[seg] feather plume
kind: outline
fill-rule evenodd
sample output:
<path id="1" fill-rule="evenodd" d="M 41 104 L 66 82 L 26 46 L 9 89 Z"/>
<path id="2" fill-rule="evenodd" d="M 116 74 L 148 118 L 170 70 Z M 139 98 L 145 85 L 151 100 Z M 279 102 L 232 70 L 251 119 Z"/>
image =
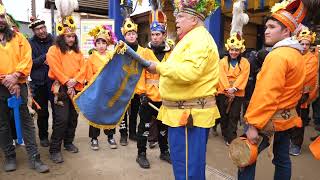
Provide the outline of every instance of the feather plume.
<path id="1" fill-rule="evenodd" d="M 79 7 L 78 1 L 76 0 L 55 0 L 55 4 L 58 12 L 58 17 L 62 19 L 65 17 L 70 16 L 72 15 L 73 11 L 78 9 Z"/>
<path id="2" fill-rule="evenodd" d="M 237 0 L 233 5 L 233 9 L 232 14 L 233 14 L 231 26 L 230 36 L 235 33 L 237 33 L 241 35 L 242 37 L 242 32 L 243 26 L 247 24 L 249 21 L 249 16 L 245 13 L 244 12 L 244 1 L 246 0 Z"/>

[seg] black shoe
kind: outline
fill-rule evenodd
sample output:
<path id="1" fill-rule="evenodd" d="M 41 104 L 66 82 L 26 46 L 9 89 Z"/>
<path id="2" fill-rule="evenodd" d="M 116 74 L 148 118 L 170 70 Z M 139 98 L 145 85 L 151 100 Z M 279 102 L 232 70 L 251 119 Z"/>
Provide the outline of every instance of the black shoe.
<path id="1" fill-rule="evenodd" d="M 155 148 L 158 144 L 158 142 L 154 141 L 150 141 L 149 144 L 149 148 L 151 149 Z"/>
<path id="2" fill-rule="evenodd" d="M 49 167 L 43 163 L 40 159 L 40 155 L 39 154 L 35 154 L 37 155 L 32 156 L 30 160 L 29 161 L 31 169 L 35 169 L 36 171 L 40 173 L 44 173 L 49 172 Z"/>
<path id="3" fill-rule="evenodd" d="M 127 136 L 123 135 L 122 137 L 121 135 L 120 141 L 120 145 L 125 146 L 127 146 L 128 145 Z"/>
<path id="4" fill-rule="evenodd" d="M 99 150 L 99 144 L 98 139 L 92 139 L 91 142 L 91 149 L 96 151 Z"/>
<path id="5" fill-rule="evenodd" d="M 137 141 L 137 135 L 135 134 L 129 134 L 129 139 L 133 141 Z"/>
<path id="6" fill-rule="evenodd" d="M 71 143 L 72 144 L 64 144 L 64 149 L 70 152 L 74 153 L 78 153 L 79 151 L 79 150 L 75 145 Z"/>
<path id="7" fill-rule="evenodd" d="M 138 163 L 141 168 L 148 169 L 150 168 L 150 164 L 147 158 L 146 157 L 146 153 L 145 152 L 138 154 L 138 155 L 136 159 L 137 164 Z"/>
<path id="8" fill-rule="evenodd" d="M 117 144 L 114 138 L 112 137 L 113 138 L 108 138 L 108 142 L 110 149 L 117 149 Z"/>
<path id="9" fill-rule="evenodd" d="M 160 154 L 160 159 L 169 163 L 170 165 L 171 163 L 171 161 L 170 154 L 167 150 L 166 152 Z"/>
<path id="10" fill-rule="evenodd" d="M 49 147 L 50 144 L 48 139 L 42 139 L 44 140 L 40 140 L 40 145 L 43 147 Z"/>
<path id="11" fill-rule="evenodd" d="M 5 158 L 4 165 L 4 170 L 7 172 L 15 171 L 16 169 L 17 164 L 16 161 L 16 157 L 15 155 L 13 156 L 9 156 Z"/>
<path id="12" fill-rule="evenodd" d="M 64 162 L 63 157 L 61 153 L 62 152 L 57 152 L 59 153 L 50 153 L 50 158 L 53 162 L 57 164 L 60 163 Z"/>

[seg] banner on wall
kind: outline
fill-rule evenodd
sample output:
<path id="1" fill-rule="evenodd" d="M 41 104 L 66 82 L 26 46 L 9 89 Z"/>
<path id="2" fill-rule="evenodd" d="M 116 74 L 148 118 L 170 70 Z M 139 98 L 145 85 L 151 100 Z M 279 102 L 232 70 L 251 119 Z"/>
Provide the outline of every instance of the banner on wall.
<path id="1" fill-rule="evenodd" d="M 80 46 L 81 50 L 85 57 L 87 57 L 89 56 L 88 52 L 93 48 L 94 48 L 94 39 L 88 34 L 91 29 L 99 25 L 109 25 L 112 30 L 114 33 L 114 20 L 110 19 L 81 19 L 81 31 Z M 114 47 L 107 47 L 112 49 Z"/>

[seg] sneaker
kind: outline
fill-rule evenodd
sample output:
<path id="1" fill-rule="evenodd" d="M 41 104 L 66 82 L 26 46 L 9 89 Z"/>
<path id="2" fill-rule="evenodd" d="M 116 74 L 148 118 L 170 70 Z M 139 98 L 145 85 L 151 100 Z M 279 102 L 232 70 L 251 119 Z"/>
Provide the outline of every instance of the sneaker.
<path id="1" fill-rule="evenodd" d="M 171 163 L 171 161 L 170 154 L 167 150 L 166 152 L 160 154 L 160 159 L 169 163 L 170 165 Z"/>
<path id="2" fill-rule="evenodd" d="M 30 160 L 29 159 L 30 167 L 31 169 L 35 169 L 36 171 L 40 173 L 44 173 L 49 172 L 49 167 L 43 163 L 40 159 L 40 155 L 39 154 L 35 154 L 37 155 L 32 156 Z"/>
<path id="3" fill-rule="evenodd" d="M 78 153 L 79 151 L 79 150 L 75 145 L 71 143 L 72 144 L 64 144 L 64 149 L 70 152 L 74 153 Z"/>
<path id="4" fill-rule="evenodd" d="M 137 164 L 138 163 L 141 168 L 148 169 L 150 168 L 150 164 L 147 158 L 146 157 L 146 153 L 145 152 L 138 154 L 138 155 L 136 159 Z"/>
<path id="5" fill-rule="evenodd" d="M 292 144 L 290 145 L 289 154 L 293 156 L 297 156 L 301 154 L 301 148 L 299 146 Z"/>
<path id="6" fill-rule="evenodd" d="M 50 143 L 49 145 L 49 140 L 47 139 L 42 139 L 44 140 L 40 140 L 40 145 L 43 147 L 49 147 Z"/>
<path id="7" fill-rule="evenodd" d="M 158 142 L 154 141 L 150 141 L 149 144 L 149 148 L 151 149 L 155 148 L 158 144 Z"/>
<path id="8" fill-rule="evenodd" d="M 110 138 L 109 140 L 108 138 L 108 143 L 110 148 L 113 149 L 117 149 L 117 144 L 114 138 Z"/>
<path id="9" fill-rule="evenodd" d="M 125 146 L 127 146 L 128 145 L 127 136 L 124 135 L 120 137 L 120 145 Z"/>
<path id="10" fill-rule="evenodd" d="M 99 146 L 98 139 L 92 139 L 91 142 L 91 149 L 96 151 L 99 150 Z"/>
<path id="11" fill-rule="evenodd" d="M 229 142 L 225 140 L 225 145 L 228 146 L 231 144 Z"/>
<path id="12" fill-rule="evenodd" d="M 16 164 L 16 159 L 15 155 L 13 156 L 9 156 L 5 158 L 4 165 L 4 170 L 7 172 L 15 171 L 16 170 L 17 162 Z"/>
<path id="13" fill-rule="evenodd" d="M 61 153 L 62 152 L 57 152 L 59 153 L 50 153 L 50 158 L 53 162 L 57 164 L 60 163 L 64 162 L 63 157 Z"/>

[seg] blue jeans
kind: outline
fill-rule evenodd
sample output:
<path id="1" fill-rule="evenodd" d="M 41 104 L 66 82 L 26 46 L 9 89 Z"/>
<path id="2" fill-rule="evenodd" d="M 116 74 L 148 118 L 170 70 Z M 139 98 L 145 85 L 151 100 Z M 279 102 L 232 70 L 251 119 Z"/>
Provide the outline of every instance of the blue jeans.
<path id="1" fill-rule="evenodd" d="M 291 162 L 289 154 L 289 150 L 290 140 L 289 131 L 284 131 L 280 132 L 276 132 L 274 136 L 274 140 L 273 149 L 274 158 L 272 162 L 275 166 L 274 180 L 290 180 L 291 176 Z M 238 180 L 254 180 L 255 178 L 255 173 L 256 163 L 254 163 L 254 164 L 238 170 Z M 263 140 L 259 146 L 258 151 L 259 153 L 263 150 L 267 148 L 269 146 L 268 139 L 267 137 L 264 137 Z"/>
<path id="2" fill-rule="evenodd" d="M 320 125 L 320 97 L 318 97 L 312 104 L 313 113 L 313 117 L 315 125 Z"/>

